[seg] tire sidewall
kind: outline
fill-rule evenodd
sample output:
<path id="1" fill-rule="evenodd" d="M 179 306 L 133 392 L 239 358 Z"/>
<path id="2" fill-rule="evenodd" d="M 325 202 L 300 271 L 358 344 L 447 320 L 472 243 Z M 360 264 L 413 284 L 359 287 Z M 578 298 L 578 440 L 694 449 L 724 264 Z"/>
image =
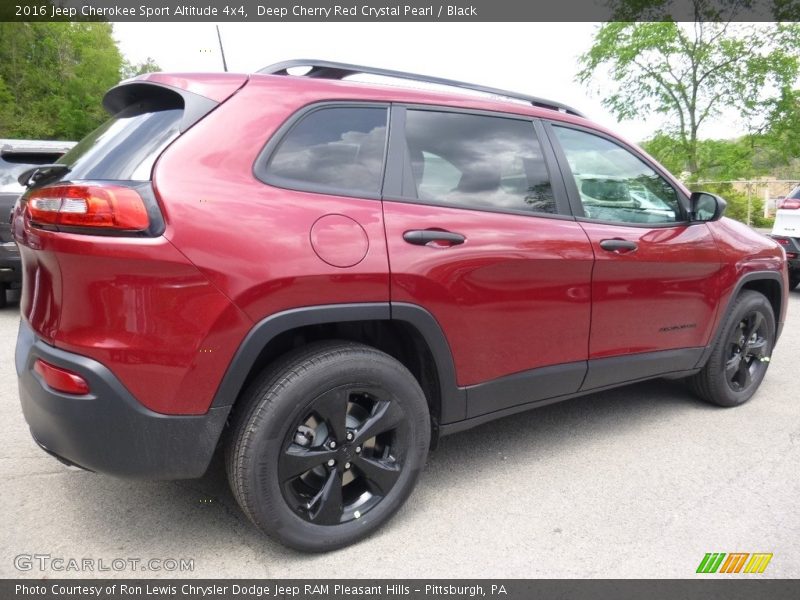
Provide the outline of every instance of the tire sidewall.
<path id="1" fill-rule="evenodd" d="M 760 370 L 749 387 L 744 390 L 738 391 L 732 389 L 725 376 L 725 365 L 727 361 L 728 342 L 733 331 L 747 314 L 758 309 L 764 316 L 767 328 L 767 334 L 765 338 L 768 345 L 764 356 L 770 357 L 775 341 L 776 325 L 772 308 L 765 296 L 755 292 L 746 292 L 735 305 L 733 310 L 729 317 L 718 343 L 710 359 L 711 376 L 714 380 L 712 385 L 718 392 L 718 397 L 714 401 L 721 406 L 737 406 L 743 404 L 753 396 L 758 389 L 768 369 L 769 364 Z"/>
<path id="2" fill-rule="evenodd" d="M 379 351 L 354 345 L 350 347 L 369 350 L 368 361 L 362 351 L 347 355 L 335 356 L 328 353 L 321 363 L 314 363 L 299 377 L 278 379 L 265 389 L 261 389 L 260 405 L 250 416 L 249 420 L 258 422 L 255 429 L 246 429 L 250 438 L 247 456 L 241 457 L 249 479 L 246 486 L 255 496 L 250 503 L 250 516 L 260 528 L 277 537 L 285 544 L 302 550 L 325 551 L 346 545 L 369 534 L 389 518 L 405 501 L 410 494 L 425 462 L 430 438 L 430 424 L 425 396 L 410 372 L 396 360 Z M 341 385 L 363 385 L 382 389 L 388 398 L 402 406 L 407 418 L 409 442 L 401 474 L 389 494 L 360 518 L 336 526 L 323 526 L 310 523 L 293 512 L 285 501 L 277 474 L 278 462 L 289 428 L 295 424 L 318 396 Z"/>

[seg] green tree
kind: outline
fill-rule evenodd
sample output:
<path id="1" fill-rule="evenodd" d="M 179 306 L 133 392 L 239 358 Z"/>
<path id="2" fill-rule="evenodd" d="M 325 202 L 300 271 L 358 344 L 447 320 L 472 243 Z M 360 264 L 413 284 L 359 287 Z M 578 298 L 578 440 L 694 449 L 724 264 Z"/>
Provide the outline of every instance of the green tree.
<path id="1" fill-rule="evenodd" d="M 698 21 L 693 23 L 657 22 L 612 22 L 602 25 L 595 34 L 593 46 L 580 59 L 582 68 L 578 75 L 578 81 L 595 88 L 606 81 L 605 74 L 613 83 L 611 89 L 602 89 L 604 105 L 619 119 L 643 118 L 656 114 L 665 115 L 667 124 L 661 132 L 677 140 L 681 168 L 676 170 L 688 172 L 690 178 L 696 178 L 700 168 L 699 136 L 704 124 L 727 108 L 733 108 L 749 130 L 755 133 L 768 130 L 795 88 L 800 70 L 800 23 L 752 24 Z"/>
<path id="2" fill-rule="evenodd" d="M 733 140 L 699 140 L 697 144 L 697 170 L 695 174 L 698 179 L 731 180 L 746 179 L 766 172 L 766 164 L 759 168 L 755 161 L 756 149 L 753 135 Z M 670 171 L 680 176 L 685 176 L 685 159 L 680 140 L 664 133 L 658 133 L 652 138 L 641 143 L 642 147 Z"/>
<path id="3" fill-rule="evenodd" d="M 72 22 L 32 22 L 20 23 L 0 22 L 0 133 L 0 137 L 80 139 L 107 118 L 101 104 L 104 93 L 124 78 L 143 72 L 159 69 L 151 58 L 139 65 L 131 65 L 124 60 L 112 37 L 112 26 L 108 23 Z"/>
<path id="4" fill-rule="evenodd" d="M 152 57 L 148 57 L 145 61 L 135 64 L 128 61 L 124 60 L 121 70 L 121 79 L 128 79 L 139 75 L 161 71 L 160 67 Z"/>

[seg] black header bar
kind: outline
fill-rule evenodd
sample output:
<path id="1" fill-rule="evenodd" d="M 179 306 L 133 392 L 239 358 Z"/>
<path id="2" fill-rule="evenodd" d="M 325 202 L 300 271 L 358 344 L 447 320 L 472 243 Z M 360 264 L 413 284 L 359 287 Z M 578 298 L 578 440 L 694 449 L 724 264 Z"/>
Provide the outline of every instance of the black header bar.
<path id="1" fill-rule="evenodd" d="M 454 22 L 578 22 L 621 20 L 654 21 L 800 21 L 800 0 L 451 0 L 306 0 L 3 0 L 0 9 L 0 21 L 81 21 L 192 22 Z"/>

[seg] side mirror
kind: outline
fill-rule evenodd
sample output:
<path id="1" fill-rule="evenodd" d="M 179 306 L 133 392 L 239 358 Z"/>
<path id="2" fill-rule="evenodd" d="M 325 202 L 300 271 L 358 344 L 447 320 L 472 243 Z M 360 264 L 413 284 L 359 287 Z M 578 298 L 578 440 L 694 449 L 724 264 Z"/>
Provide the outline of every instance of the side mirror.
<path id="1" fill-rule="evenodd" d="M 690 221 L 705 222 L 718 220 L 722 217 L 727 205 L 726 201 L 719 196 L 706 192 L 693 192 L 690 197 Z"/>

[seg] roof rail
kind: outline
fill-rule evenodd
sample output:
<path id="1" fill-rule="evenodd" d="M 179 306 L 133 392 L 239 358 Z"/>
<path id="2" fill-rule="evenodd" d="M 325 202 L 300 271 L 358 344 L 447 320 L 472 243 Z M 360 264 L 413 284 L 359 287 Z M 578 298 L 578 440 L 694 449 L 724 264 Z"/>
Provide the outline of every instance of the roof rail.
<path id="1" fill-rule="evenodd" d="M 448 79 L 392 70 L 327 61 L 311 59 L 298 59 L 276 63 L 259 70 L 257 73 L 275 75 L 289 75 L 288 70 L 297 67 L 311 67 L 304 77 L 342 80 L 346 77 L 357 74 L 367 74 L 434 84 L 470 90 L 479 92 L 527 102 L 537 107 L 555 110 L 581 117 L 586 116 L 573 108 L 562 103 L 509 91 Z"/>

